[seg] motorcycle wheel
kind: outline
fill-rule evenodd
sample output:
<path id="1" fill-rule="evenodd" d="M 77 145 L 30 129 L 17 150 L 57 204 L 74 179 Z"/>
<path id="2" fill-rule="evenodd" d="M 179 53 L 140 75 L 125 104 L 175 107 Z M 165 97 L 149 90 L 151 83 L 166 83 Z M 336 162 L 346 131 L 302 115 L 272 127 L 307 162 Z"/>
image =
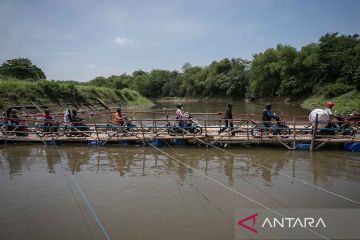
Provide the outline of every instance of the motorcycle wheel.
<path id="1" fill-rule="evenodd" d="M 47 134 L 44 132 L 44 128 L 39 126 L 38 125 L 35 129 L 36 133 L 39 137 L 43 137 Z"/>
<path id="2" fill-rule="evenodd" d="M 287 138 L 291 135 L 291 131 L 289 127 L 285 125 L 283 125 L 282 124 L 281 129 L 278 130 L 278 135 L 279 135 L 283 138 Z"/>
<path id="3" fill-rule="evenodd" d="M 176 134 L 175 128 L 170 126 L 170 128 L 169 126 L 167 130 L 169 135 L 171 136 L 175 136 Z"/>
<path id="4" fill-rule="evenodd" d="M 117 135 L 117 131 L 116 127 L 115 127 L 111 125 L 107 125 L 106 129 L 106 133 L 109 137 L 113 137 Z"/>
<path id="5" fill-rule="evenodd" d="M 127 132 L 131 134 L 129 135 L 138 135 L 136 134 L 140 131 L 139 130 L 136 126 L 133 126 L 129 128 L 128 127 Z"/>
<path id="6" fill-rule="evenodd" d="M 73 130 L 72 129 L 68 127 L 69 128 L 64 129 L 65 136 L 70 137 L 74 136 L 73 135 L 73 131 L 72 133 Z"/>
<path id="7" fill-rule="evenodd" d="M 202 128 L 197 126 L 196 128 L 195 126 L 195 130 L 194 128 L 193 133 L 197 135 L 201 135 L 202 133 Z"/>
<path id="8" fill-rule="evenodd" d="M 259 138 L 262 134 L 263 130 L 260 126 L 256 124 L 257 125 L 254 125 L 251 129 L 251 135 L 255 138 Z"/>
<path id="9" fill-rule="evenodd" d="M 56 136 L 61 137 L 59 136 L 64 136 L 65 132 L 65 128 L 61 126 L 59 127 L 57 127 Z"/>

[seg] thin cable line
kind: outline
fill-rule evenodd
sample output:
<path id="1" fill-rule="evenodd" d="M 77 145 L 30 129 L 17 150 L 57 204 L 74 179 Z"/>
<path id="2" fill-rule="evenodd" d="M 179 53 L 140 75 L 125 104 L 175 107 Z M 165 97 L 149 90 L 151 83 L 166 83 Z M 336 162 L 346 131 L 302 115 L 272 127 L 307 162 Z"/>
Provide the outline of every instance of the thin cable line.
<path id="1" fill-rule="evenodd" d="M 150 143 L 147 143 L 154 148 L 167 156 L 172 159 L 173 159 L 184 166 L 190 169 L 194 172 L 206 178 L 224 188 L 236 194 L 237 195 L 242 197 L 260 206 L 265 209 L 274 213 L 284 218 L 285 218 L 285 216 L 278 212 L 247 196 L 237 191 L 230 187 L 229 187 L 222 183 L 208 176 L 202 172 L 195 168 L 194 168 L 187 164 L 181 161 L 162 150 Z M 305 229 L 324 239 L 330 240 L 330 239 L 308 228 L 305 228 Z"/>
<path id="2" fill-rule="evenodd" d="M 63 170 L 69 172 L 69 174 L 76 188 L 80 194 L 85 203 L 90 211 L 96 222 L 102 231 L 105 236 L 105 237 L 107 240 L 111 240 L 111 239 L 105 228 L 101 222 L 94 209 L 90 203 L 87 197 L 83 191 L 81 189 L 79 184 L 76 179 L 70 171 L 68 166 L 66 166 L 62 165 Z M 54 148 L 57 152 L 59 154 L 61 163 L 65 161 L 56 144 L 54 144 Z"/>
<path id="3" fill-rule="evenodd" d="M 92 234 L 87 220 L 86 219 L 79 202 L 76 197 L 73 188 L 72 188 L 68 178 L 66 174 L 66 172 L 62 164 L 62 162 L 60 159 L 60 166 L 65 177 L 67 183 L 70 189 L 72 195 L 75 200 L 76 204 L 78 207 L 81 215 L 84 221 L 89 234 L 92 240 L 94 238 Z"/>
<path id="4" fill-rule="evenodd" d="M 279 174 L 295 181 L 302 183 L 306 185 L 317 189 L 332 195 L 351 202 L 356 204 L 360 205 L 360 202 L 359 202 L 348 197 L 346 197 L 331 191 L 318 186 L 312 184 L 305 181 L 289 175 L 284 173 L 265 166 L 261 164 L 254 160 L 250 159 L 249 161 L 255 164 L 256 165 L 268 170 L 272 171 L 271 172 Z M 211 143 L 206 143 L 200 139 L 195 137 L 196 139 L 204 144 L 211 146 L 221 151 L 229 154 L 233 156 L 238 156 L 238 154 L 231 153 L 231 152 L 220 148 L 216 146 Z"/>

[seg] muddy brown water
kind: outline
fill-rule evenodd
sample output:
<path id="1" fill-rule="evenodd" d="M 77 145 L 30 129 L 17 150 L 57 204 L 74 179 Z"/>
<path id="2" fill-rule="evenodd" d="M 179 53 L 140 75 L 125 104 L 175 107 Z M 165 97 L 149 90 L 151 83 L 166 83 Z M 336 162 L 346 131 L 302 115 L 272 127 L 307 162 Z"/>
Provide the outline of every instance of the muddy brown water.
<path id="1" fill-rule="evenodd" d="M 112 239 L 234 239 L 234 210 L 245 208 L 259 208 L 256 204 L 214 183 L 208 179 L 187 168 L 152 147 L 143 148 L 139 146 L 123 147 L 114 146 L 96 147 L 81 145 L 60 145 L 57 152 L 54 146 L 30 145 L 0 145 L 0 239 L 105 239 L 103 235 L 96 224 L 69 175 L 62 169 L 68 167 Z M 306 151 L 289 151 L 282 148 L 248 147 L 229 149 L 233 156 L 215 149 L 188 147 L 161 148 L 166 152 L 217 181 L 270 208 L 342 208 L 359 207 L 358 205 L 303 184 L 275 172 L 281 172 L 360 202 L 360 154 L 331 149 L 311 153 Z M 195 103 L 192 111 L 205 108 L 199 102 L 198 109 Z M 224 103 L 210 107 L 208 111 L 220 108 Z M 261 106 L 247 106 L 252 110 L 261 110 Z M 164 106 L 157 104 L 158 108 L 171 107 L 167 102 Z M 306 110 L 300 110 L 295 114 L 305 114 Z M 257 163 L 264 165 L 267 169 L 260 167 Z M 59 152 L 63 157 L 62 161 Z"/>

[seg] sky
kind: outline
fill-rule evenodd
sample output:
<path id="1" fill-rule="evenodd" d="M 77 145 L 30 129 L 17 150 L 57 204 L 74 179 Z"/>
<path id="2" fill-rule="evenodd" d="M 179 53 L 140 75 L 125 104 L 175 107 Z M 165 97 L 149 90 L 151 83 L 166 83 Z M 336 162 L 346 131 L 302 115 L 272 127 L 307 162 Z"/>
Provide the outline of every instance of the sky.
<path id="1" fill-rule="evenodd" d="M 53 0 L 0 0 L 0 63 L 13 58 L 26 57 L 43 70 L 48 79 L 65 80 L 88 81 L 98 76 L 119 75 L 141 69 L 147 71 L 154 69 L 180 70 L 185 63 L 203 66 L 224 58 L 241 58 L 251 60 L 253 54 L 261 52 L 280 43 L 289 44 L 299 49 L 306 44 L 318 41 L 321 36 L 329 32 L 338 32 L 342 34 L 351 34 L 360 33 L 360 1 L 354 0 L 171 0 Z"/>

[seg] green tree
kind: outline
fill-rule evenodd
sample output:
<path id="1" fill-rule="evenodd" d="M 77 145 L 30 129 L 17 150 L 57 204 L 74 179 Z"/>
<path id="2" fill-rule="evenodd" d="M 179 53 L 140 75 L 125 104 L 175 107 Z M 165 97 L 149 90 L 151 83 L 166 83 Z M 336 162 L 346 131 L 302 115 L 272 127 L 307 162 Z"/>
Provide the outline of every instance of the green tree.
<path id="1" fill-rule="evenodd" d="M 280 86 L 281 82 L 281 67 L 279 63 L 279 57 L 276 49 L 270 48 L 263 53 L 255 54 L 251 66 L 251 89 L 254 95 L 265 97 L 271 97 L 275 96 Z M 281 45 L 277 47 L 277 48 L 281 48 Z"/>
<path id="2" fill-rule="evenodd" d="M 320 38 L 319 49 L 319 55 L 321 75 L 319 76 L 319 80 L 323 83 L 331 83 L 337 81 L 347 84 L 353 84 L 356 70 L 359 65 L 359 60 L 357 56 L 357 49 L 360 39 L 358 34 L 350 35 L 338 35 L 338 33 L 328 33 Z"/>
<path id="3" fill-rule="evenodd" d="M 184 93 L 183 92 L 181 88 L 182 84 L 182 80 L 181 75 L 180 73 L 176 71 L 172 71 L 170 74 L 169 78 L 164 84 L 162 88 L 162 96 L 176 97 L 177 96 L 183 96 Z"/>
<path id="4" fill-rule="evenodd" d="M 13 59 L 5 61 L 0 67 L 0 75 L 3 79 L 10 78 L 14 78 L 22 80 L 28 79 L 31 80 L 35 80 L 46 79 L 46 77 L 44 73 L 40 68 L 33 64 L 32 63 L 30 59 L 26 58 L 16 58 L 18 59 Z"/>
<path id="5" fill-rule="evenodd" d="M 108 80 L 104 77 L 103 76 L 99 76 L 89 81 L 89 84 L 99 87 L 101 87 L 107 84 Z"/>
<path id="6" fill-rule="evenodd" d="M 226 96 L 237 98 L 245 97 L 246 93 L 248 89 L 250 78 L 250 73 L 249 62 L 241 59 L 231 59 L 231 68 L 225 74 L 221 74 L 218 83 L 218 88 L 221 92 L 225 92 Z"/>

